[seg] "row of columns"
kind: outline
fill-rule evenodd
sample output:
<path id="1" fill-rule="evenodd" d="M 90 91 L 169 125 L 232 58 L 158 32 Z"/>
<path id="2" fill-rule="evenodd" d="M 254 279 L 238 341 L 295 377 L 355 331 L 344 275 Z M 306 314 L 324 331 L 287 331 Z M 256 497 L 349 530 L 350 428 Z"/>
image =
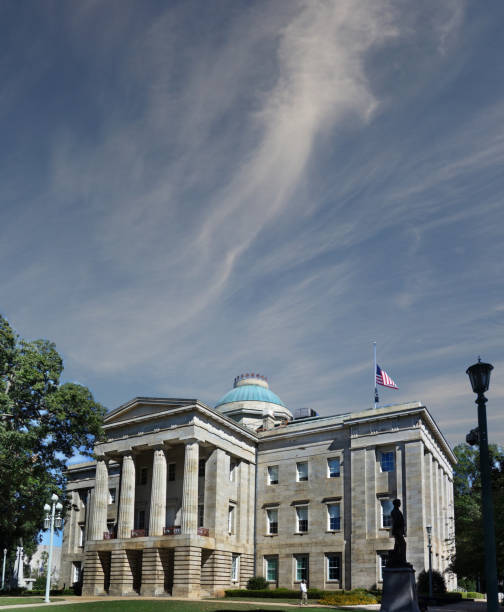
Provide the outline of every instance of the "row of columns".
<path id="1" fill-rule="evenodd" d="M 187 534 L 195 533 L 197 529 L 198 507 L 198 481 L 199 445 L 197 440 L 191 439 L 185 445 L 184 477 L 183 483 L 181 532 Z M 166 502 L 167 464 L 165 452 L 162 448 L 156 448 L 154 452 L 149 520 L 149 536 L 163 535 L 163 529 L 165 525 Z M 120 490 L 117 535 L 119 539 L 129 538 L 134 527 L 135 483 L 135 465 L 132 453 L 126 453 L 122 459 L 121 482 Z M 101 540 L 107 527 L 107 512 L 109 492 L 107 460 L 103 456 L 97 460 L 94 499 L 91 519 L 90 540 Z"/>
<path id="2" fill-rule="evenodd" d="M 426 498 L 427 504 L 426 523 L 432 525 L 433 546 L 434 558 L 434 569 L 445 571 L 451 551 L 452 541 L 454 537 L 453 492 L 453 483 L 438 461 L 428 452 L 425 456 L 426 462 L 426 484 L 427 494 Z"/>

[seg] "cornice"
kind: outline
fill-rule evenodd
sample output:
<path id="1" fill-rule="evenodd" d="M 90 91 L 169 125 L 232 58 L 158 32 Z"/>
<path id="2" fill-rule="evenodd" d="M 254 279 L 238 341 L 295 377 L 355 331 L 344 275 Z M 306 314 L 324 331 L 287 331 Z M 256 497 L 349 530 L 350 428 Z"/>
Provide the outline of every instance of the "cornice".
<path id="1" fill-rule="evenodd" d="M 225 415 L 209 407 L 199 400 L 182 400 L 170 398 L 161 398 L 137 397 L 116 409 L 108 414 L 105 419 L 105 423 L 103 427 L 105 431 L 114 429 L 132 424 L 155 420 L 163 416 L 169 416 L 186 412 L 195 411 L 199 413 L 255 443 L 258 439 L 254 432 L 247 428 L 239 424 Z M 116 417 L 126 411 L 141 405 L 158 406 L 178 406 L 178 408 L 171 408 L 160 412 L 156 412 L 116 422 L 110 422 L 110 417 Z"/>

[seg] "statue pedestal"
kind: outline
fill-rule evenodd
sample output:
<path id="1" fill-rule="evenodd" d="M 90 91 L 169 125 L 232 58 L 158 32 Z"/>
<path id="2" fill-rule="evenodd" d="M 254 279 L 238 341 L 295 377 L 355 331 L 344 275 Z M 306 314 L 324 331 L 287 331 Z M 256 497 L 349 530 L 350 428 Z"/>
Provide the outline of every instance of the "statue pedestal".
<path id="1" fill-rule="evenodd" d="M 382 600 L 380 612 L 420 612 L 417 598 L 415 578 L 415 572 L 413 568 L 407 567 L 402 567 L 398 568 L 383 568 L 383 591 Z"/>

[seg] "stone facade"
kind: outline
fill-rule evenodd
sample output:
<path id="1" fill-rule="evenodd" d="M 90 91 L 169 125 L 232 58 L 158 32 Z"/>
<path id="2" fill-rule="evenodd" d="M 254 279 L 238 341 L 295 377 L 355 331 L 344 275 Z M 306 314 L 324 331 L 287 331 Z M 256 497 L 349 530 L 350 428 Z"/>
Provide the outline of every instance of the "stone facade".
<path id="1" fill-rule="evenodd" d="M 97 461 L 71 466 L 68 470 L 68 494 L 73 505 L 65 523 L 62 553 L 62 583 L 81 582 L 83 594 L 203 596 L 217 594 L 228 588 L 244 588 L 251 575 L 264 575 L 272 586 L 294 588 L 304 576 L 312 587 L 330 589 L 381 586 L 383 561 L 393 544 L 388 523 L 389 503 L 399 496 L 407 524 L 408 559 L 418 572 L 428 565 L 426 525 L 433 524 L 433 567 L 445 572 L 453 545 L 453 501 L 452 470 L 455 458 L 425 406 L 417 402 L 328 417 L 265 419 L 257 431 L 238 422 L 196 400 L 137 398 L 108 414 L 105 421 L 106 440 L 95 447 Z M 449 586 L 455 586 L 455 576 L 447 575 Z"/>

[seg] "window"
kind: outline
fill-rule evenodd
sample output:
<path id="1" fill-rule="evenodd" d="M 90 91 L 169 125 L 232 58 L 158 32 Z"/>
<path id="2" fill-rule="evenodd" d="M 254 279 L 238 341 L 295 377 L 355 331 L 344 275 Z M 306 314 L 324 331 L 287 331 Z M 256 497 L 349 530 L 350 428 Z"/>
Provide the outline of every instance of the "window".
<path id="1" fill-rule="evenodd" d="M 231 577 L 231 581 L 234 582 L 238 582 L 239 580 L 239 567 L 240 555 L 233 552 L 232 556 Z"/>
<path id="2" fill-rule="evenodd" d="M 204 525 L 204 505 L 200 504 L 199 506 L 198 504 L 198 527 L 203 527 Z"/>
<path id="3" fill-rule="evenodd" d="M 393 451 L 388 451 L 386 452 L 381 452 L 380 457 L 380 466 L 382 472 L 390 472 L 395 470 L 395 456 Z"/>
<path id="4" fill-rule="evenodd" d="M 389 554 L 388 550 L 383 552 L 379 552 L 378 555 L 378 578 L 379 582 L 383 582 L 383 570 L 384 568 L 385 570 L 388 559 Z"/>
<path id="5" fill-rule="evenodd" d="M 145 529 L 145 510 L 140 510 L 138 511 L 137 520 L 137 529 Z"/>
<path id="6" fill-rule="evenodd" d="M 142 467 L 139 472 L 138 477 L 137 484 L 142 485 L 146 485 L 148 481 L 148 468 L 146 467 Z"/>
<path id="7" fill-rule="evenodd" d="M 381 506 L 382 528 L 388 528 L 392 526 L 391 512 L 393 509 L 393 504 L 390 499 L 386 499 L 381 501 Z"/>
<path id="8" fill-rule="evenodd" d="M 88 491 L 87 489 L 83 489 L 78 491 L 80 503 L 81 503 L 81 507 L 86 507 L 87 503 L 88 495 Z"/>
<path id="9" fill-rule="evenodd" d="M 107 521 L 107 529 L 108 533 L 112 536 L 114 536 L 115 532 L 115 523 L 112 519 L 111 521 Z"/>
<path id="10" fill-rule="evenodd" d="M 234 533 L 235 512 L 235 506 L 233 505 L 229 505 L 228 510 L 228 533 L 230 534 Z"/>
<path id="11" fill-rule="evenodd" d="M 231 461 L 230 464 L 229 480 L 232 482 L 234 482 L 236 477 L 236 472 L 237 464 L 235 461 Z"/>
<path id="12" fill-rule="evenodd" d="M 308 506 L 296 506 L 297 531 L 299 533 L 308 531 Z"/>
<path id="13" fill-rule="evenodd" d="M 300 462 L 296 464 L 297 468 L 297 481 L 307 481 L 308 479 L 308 463 L 306 462 Z"/>
<path id="14" fill-rule="evenodd" d="M 177 510 L 175 506 L 171 504 L 170 504 L 166 506 L 166 516 L 165 523 L 167 527 L 175 526 L 176 524 L 176 518 Z"/>
<path id="15" fill-rule="evenodd" d="M 328 504 L 327 508 L 328 512 L 328 530 L 335 531 L 340 530 L 340 503 L 334 503 L 332 504 Z"/>
<path id="16" fill-rule="evenodd" d="M 72 563 L 72 582 L 75 583 L 79 583 L 81 578 L 81 564 L 80 560 Z"/>
<path id="17" fill-rule="evenodd" d="M 271 509 L 267 509 L 267 533 L 271 535 L 278 533 L 278 509 L 275 508 Z"/>
<path id="18" fill-rule="evenodd" d="M 340 459 L 338 458 L 330 458 L 327 460 L 328 464 L 328 477 L 331 478 L 340 477 Z"/>
<path id="19" fill-rule="evenodd" d="M 278 578 L 278 557 L 265 557 L 265 562 L 266 570 L 265 572 L 266 576 L 266 580 L 270 582 L 277 582 Z"/>
<path id="20" fill-rule="evenodd" d="M 278 466 L 268 466 L 268 483 L 269 485 L 273 485 L 278 484 Z"/>
<path id="21" fill-rule="evenodd" d="M 78 544 L 79 548 L 84 546 L 85 538 L 85 525 L 83 524 L 79 524 L 78 539 Z"/>
<path id="22" fill-rule="evenodd" d="M 198 465 L 198 476 L 200 477 L 204 477 L 205 475 L 205 471 L 206 459 L 200 459 Z"/>
<path id="23" fill-rule="evenodd" d="M 327 578 L 328 581 L 340 581 L 340 555 L 333 553 L 328 553 L 326 556 Z"/>
<path id="24" fill-rule="evenodd" d="M 308 555 L 295 555 L 295 563 L 296 573 L 295 580 L 299 582 L 303 579 L 307 581 L 308 579 Z"/>
<path id="25" fill-rule="evenodd" d="M 116 501 L 116 490 L 115 488 L 111 488 L 110 490 L 109 488 L 109 504 L 114 504 Z"/>
<path id="26" fill-rule="evenodd" d="M 176 464 L 174 463 L 169 463 L 168 466 L 168 481 L 175 481 L 176 479 Z"/>

